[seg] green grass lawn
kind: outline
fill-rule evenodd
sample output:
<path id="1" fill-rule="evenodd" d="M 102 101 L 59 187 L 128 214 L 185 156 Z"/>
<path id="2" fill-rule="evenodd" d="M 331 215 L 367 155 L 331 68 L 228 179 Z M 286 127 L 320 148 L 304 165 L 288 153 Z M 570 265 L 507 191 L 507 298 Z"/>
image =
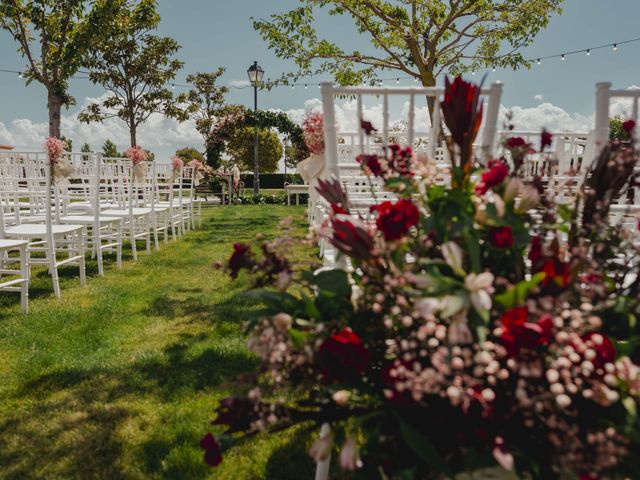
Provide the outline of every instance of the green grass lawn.
<path id="1" fill-rule="evenodd" d="M 218 400 L 241 389 L 237 376 L 255 368 L 256 361 L 244 346 L 241 312 L 245 302 L 238 295 L 247 285 L 231 282 L 225 274 L 212 268 L 213 262 L 226 260 L 235 241 L 251 241 L 258 232 L 270 237 L 278 234 L 280 218 L 294 214 L 299 234 L 305 233 L 304 207 L 266 206 L 215 207 L 204 211 L 202 228 L 148 256 L 141 255 L 139 262 L 126 261 L 120 272 L 111 263 L 104 278 L 97 277 L 95 263 L 88 262 L 89 286 L 80 288 L 75 267 L 62 269 L 62 299 L 55 300 L 47 271 L 34 269 L 29 316 L 20 314 L 18 297 L 5 293 L 0 298 L 0 479 L 184 479 L 209 478 L 232 479 L 291 479 L 312 478 L 314 466 L 304 453 L 311 439 L 292 432 L 273 437 L 261 437 L 228 452 L 220 468 L 212 470 L 203 463 L 198 441 L 206 431 L 220 432 L 208 424 Z M 292 253 L 295 259 L 310 261 L 314 252 L 301 248 Z"/>

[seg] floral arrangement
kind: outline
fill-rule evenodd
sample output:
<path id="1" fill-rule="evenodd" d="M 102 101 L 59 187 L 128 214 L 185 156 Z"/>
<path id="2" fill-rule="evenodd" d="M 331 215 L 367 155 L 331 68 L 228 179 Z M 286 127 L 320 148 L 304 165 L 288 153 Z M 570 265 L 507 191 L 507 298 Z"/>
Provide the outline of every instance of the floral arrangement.
<path id="1" fill-rule="evenodd" d="M 135 166 L 147 161 L 149 156 L 147 152 L 142 148 L 138 146 L 135 146 L 128 149 L 124 152 L 125 156 L 131 160 L 132 164 Z"/>
<path id="2" fill-rule="evenodd" d="M 44 143 L 44 147 L 49 157 L 51 165 L 54 165 L 60 161 L 68 148 L 67 143 L 64 141 L 56 137 L 48 137 Z"/>
<path id="3" fill-rule="evenodd" d="M 318 112 L 308 112 L 303 121 L 303 130 L 305 143 L 310 153 L 314 155 L 320 155 L 324 153 L 325 147 L 324 141 L 323 118 L 323 114 Z"/>
<path id="4" fill-rule="evenodd" d="M 183 162 L 181 158 L 177 156 L 173 156 L 171 159 L 171 164 L 174 171 L 179 170 L 182 168 L 183 164 Z"/>
<path id="5" fill-rule="evenodd" d="M 636 231 L 609 219 L 610 205 L 637 181 L 638 149 L 632 141 L 614 141 L 602 151 L 572 204 L 557 204 L 541 178 L 523 179 L 518 158 L 497 158 L 484 167 L 474 162 L 472 146 L 483 116 L 478 87 L 459 78 L 447 83 L 441 109 L 451 136 L 447 139 L 452 161 L 450 186 L 434 182 L 434 161 L 399 146 L 390 146 L 384 155 L 358 157 L 366 173 L 381 178 L 397 198 L 371 207 L 371 221 L 355 213 L 339 181 L 321 181 L 318 191 L 330 206 L 330 213 L 320 232 L 339 252 L 338 264 L 346 268 L 299 272 L 285 257 L 293 240 L 288 236 L 262 244 L 260 254 L 247 244 L 237 243 L 226 267 L 234 279 L 244 270 L 252 276 L 255 288 L 249 295 L 262 305 L 248 316 L 248 345 L 260 359 L 261 370 L 249 383 L 249 394 L 220 401 L 213 424 L 225 430 L 219 439 L 208 433 L 201 442 L 207 463 L 214 466 L 223 461 L 223 450 L 258 432 L 274 432 L 297 425 L 315 432 L 321 423 L 331 424 L 331 433 L 316 440 L 309 453 L 318 462 L 339 447 L 338 464 L 355 478 L 397 478 L 440 479 L 490 468 L 513 471 L 522 478 L 579 480 L 640 478 L 640 430 L 637 413 L 640 400 L 640 255 Z M 512 149 L 533 148 L 513 139 Z M 545 133 L 540 150 L 549 146 L 552 137 Z M 279 400 L 285 390 L 292 393 L 289 401 Z"/>

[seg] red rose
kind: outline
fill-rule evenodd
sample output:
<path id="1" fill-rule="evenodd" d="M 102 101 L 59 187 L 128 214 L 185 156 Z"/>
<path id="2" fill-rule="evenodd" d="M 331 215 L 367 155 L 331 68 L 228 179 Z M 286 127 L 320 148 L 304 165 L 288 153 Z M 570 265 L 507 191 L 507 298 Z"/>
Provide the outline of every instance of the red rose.
<path id="1" fill-rule="evenodd" d="M 416 206 L 410 200 L 402 199 L 394 203 L 390 201 L 386 201 L 378 205 L 371 207 L 372 212 L 377 212 L 378 216 L 376 220 L 376 225 L 379 231 L 383 233 L 385 240 L 389 241 L 398 240 L 402 238 L 408 234 L 410 228 L 418 224 L 419 218 L 419 212 Z"/>
<path id="2" fill-rule="evenodd" d="M 541 241 L 539 236 L 534 236 L 532 239 L 531 245 L 528 257 L 535 269 L 537 265 L 542 257 L 542 248 Z"/>
<path id="3" fill-rule="evenodd" d="M 374 175 L 377 176 L 381 176 L 384 170 L 377 155 L 373 154 L 363 154 L 356 157 L 356 161 L 364 167 Z"/>
<path id="4" fill-rule="evenodd" d="M 489 189 L 502 183 L 509 174 L 509 167 L 504 161 L 501 160 L 497 161 L 489 161 L 489 169 L 481 174 L 481 182 L 476 185 L 476 193 L 483 196 Z"/>
<path id="5" fill-rule="evenodd" d="M 211 433 L 207 433 L 200 441 L 200 447 L 205 450 L 204 457 L 205 462 L 210 466 L 214 467 L 218 465 L 222 462 L 221 447 L 216 439 Z"/>
<path id="6" fill-rule="evenodd" d="M 521 348 L 530 349 L 534 349 L 540 346 L 546 345 L 551 341 L 553 333 L 553 323 L 551 315 L 544 315 L 536 323 L 528 322 L 529 314 L 527 307 L 516 307 L 506 311 L 502 316 L 501 321 L 502 332 L 501 337 L 502 342 L 510 356 L 517 356 Z"/>
<path id="7" fill-rule="evenodd" d="M 607 363 L 611 363 L 615 362 L 616 356 L 616 352 L 615 347 L 611 341 L 606 335 L 596 332 L 589 332 L 582 337 L 582 340 L 586 343 L 596 352 L 596 357 L 591 361 L 596 368 L 602 368 Z"/>
<path id="8" fill-rule="evenodd" d="M 369 353 L 362 341 L 351 329 L 347 327 L 338 332 L 333 334 L 322 343 L 318 351 L 318 359 L 323 377 L 330 382 L 347 382 L 352 381 L 360 377 L 365 370 L 369 362 Z"/>
<path id="9" fill-rule="evenodd" d="M 543 129 L 541 133 L 541 146 L 540 151 L 543 152 L 546 148 L 551 146 L 552 142 L 553 135 L 545 129 Z"/>
<path id="10" fill-rule="evenodd" d="M 344 253 L 355 258 L 366 260 L 371 257 L 374 243 L 373 238 L 366 225 L 351 216 L 342 214 L 336 214 L 332 220 L 333 236 L 330 241 L 337 249 Z"/>
<path id="11" fill-rule="evenodd" d="M 623 121 L 622 126 L 623 130 L 629 135 L 631 135 L 636 126 L 636 122 L 633 120 L 628 120 L 624 122 Z"/>
<path id="12" fill-rule="evenodd" d="M 253 256 L 250 250 L 250 245 L 242 243 L 236 243 L 233 247 L 234 250 L 228 262 L 228 266 L 227 267 L 230 272 L 230 276 L 234 279 L 237 278 L 239 271 L 244 268 L 250 268 L 254 265 Z"/>
<path id="13" fill-rule="evenodd" d="M 498 248 L 509 248 L 513 247 L 514 243 L 514 239 L 512 229 L 510 226 L 503 226 L 501 227 L 494 227 L 490 229 L 489 234 L 489 239 L 492 244 Z"/>

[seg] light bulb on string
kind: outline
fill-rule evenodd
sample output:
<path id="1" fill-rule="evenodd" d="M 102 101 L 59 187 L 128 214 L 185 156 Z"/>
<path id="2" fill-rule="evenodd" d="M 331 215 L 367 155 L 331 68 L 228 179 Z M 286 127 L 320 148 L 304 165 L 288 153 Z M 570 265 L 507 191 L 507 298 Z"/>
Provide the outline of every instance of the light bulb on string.
<path id="1" fill-rule="evenodd" d="M 613 46 L 613 51 L 616 52 L 617 52 L 618 48 L 618 46 L 619 45 L 615 44 Z"/>
<path id="2" fill-rule="evenodd" d="M 562 54 L 561 59 L 563 61 L 567 60 L 566 59 L 565 54 Z"/>
<path id="3" fill-rule="evenodd" d="M 541 65 L 541 59 L 538 59 L 537 61 L 537 65 Z"/>
<path id="4" fill-rule="evenodd" d="M 400 80 L 398 77 L 396 80 L 396 84 L 400 85 L 398 84 L 400 84 Z"/>
<path id="5" fill-rule="evenodd" d="M 306 83 L 304 87 L 306 89 L 308 89 L 308 85 Z"/>
<path id="6" fill-rule="evenodd" d="M 586 50 L 586 55 L 589 56 L 591 55 L 591 50 L 589 49 Z"/>
<path id="7" fill-rule="evenodd" d="M 493 72 L 495 73 L 496 71 L 496 66 L 493 66 L 492 71 Z"/>
<path id="8" fill-rule="evenodd" d="M 22 72 L 19 72 L 18 75 L 19 78 L 23 78 L 23 76 Z"/>

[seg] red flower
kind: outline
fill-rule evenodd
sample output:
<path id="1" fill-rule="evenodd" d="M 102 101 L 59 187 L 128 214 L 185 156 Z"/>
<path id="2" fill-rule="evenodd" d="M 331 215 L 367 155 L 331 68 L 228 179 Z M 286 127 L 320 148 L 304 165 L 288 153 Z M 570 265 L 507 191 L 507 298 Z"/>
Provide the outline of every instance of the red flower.
<path id="1" fill-rule="evenodd" d="M 373 238 L 367 227 L 360 221 L 350 216 L 342 214 L 337 214 L 332 220 L 333 236 L 330 240 L 335 247 L 342 252 L 352 257 L 364 260 L 371 258 L 374 243 Z"/>
<path id="2" fill-rule="evenodd" d="M 396 144 L 389 145 L 389 150 L 391 154 L 388 163 L 391 170 L 402 176 L 411 176 L 412 174 L 410 166 L 413 153 L 413 149 L 409 146 L 402 148 Z"/>
<path id="3" fill-rule="evenodd" d="M 356 161 L 363 166 L 375 176 L 380 176 L 383 174 L 384 170 L 377 155 L 373 154 L 364 154 L 356 156 Z"/>
<path id="4" fill-rule="evenodd" d="M 370 207 L 372 212 L 377 212 L 378 216 L 376 220 L 376 225 L 379 231 L 383 233 L 385 240 L 389 241 L 398 240 L 402 238 L 408 234 L 410 228 L 418 224 L 419 218 L 419 212 L 416 206 L 410 200 L 402 199 L 393 204 L 391 201 L 386 201 L 378 205 Z"/>
<path id="5" fill-rule="evenodd" d="M 516 307 L 506 311 L 502 316 L 501 321 L 502 330 L 501 339 L 510 356 L 517 356 L 522 348 L 531 350 L 541 346 L 547 345 L 551 341 L 553 325 L 552 317 L 549 315 L 544 315 L 536 323 L 528 322 L 529 313 L 527 307 Z"/>
<path id="6" fill-rule="evenodd" d="M 362 341 L 351 329 L 347 327 L 338 332 L 333 334 L 322 343 L 318 351 L 318 359 L 321 371 L 325 380 L 332 382 L 347 382 L 355 380 L 360 377 L 365 370 L 369 362 L 369 353 Z"/>
<path id="7" fill-rule="evenodd" d="M 499 248 L 509 248 L 513 247 L 514 243 L 514 239 L 512 229 L 512 227 L 508 226 L 504 226 L 500 227 L 494 227 L 490 229 L 489 234 L 489 239 L 493 245 Z"/>
<path id="8" fill-rule="evenodd" d="M 483 111 L 483 104 L 479 103 L 480 87 L 472 83 L 464 81 L 459 75 L 452 83 L 447 76 L 445 79 L 445 87 L 444 98 L 441 105 L 444 120 L 451 133 L 454 142 L 463 149 L 468 149 L 475 139 L 480 128 Z"/>
<path id="9" fill-rule="evenodd" d="M 551 146 L 552 142 L 553 135 L 545 129 L 543 129 L 541 133 L 541 145 L 540 150 L 541 152 L 545 150 L 546 148 Z"/>
<path id="10" fill-rule="evenodd" d="M 623 130 L 629 135 L 631 135 L 636 126 L 636 122 L 633 120 L 628 120 L 624 122 L 623 121 L 622 126 Z"/>
<path id="11" fill-rule="evenodd" d="M 371 122 L 361 119 L 361 129 L 363 129 L 366 135 L 371 135 L 372 132 L 376 132 L 377 130 L 372 124 Z"/>
<path id="12" fill-rule="evenodd" d="M 331 209 L 334 215 L 341 214 L 348 214 L 348 213 L 341 204 L 331 204 Z"/>
<path id="13" fill-rule="evenodd" d="M 615 347 L 609 338 L 603 334 L 595 332 L 589 332 L 582 337 L 582 339 L 585 343 L 589 343 L 590 347 L 594 349 L 596 353 L 596 357 L 591 361 L 596 368 L 602 368 L 607 363 L 611 363 L 615 362 L 616 356 L 616 352 Z"/>
<path id="14" fill-rule="evenodd" d="M 541 241 L 539 236 L 534 236 L 532 239 L 531 245 L 528 257 L 535 269 L 536 266 L 539 262 L 542 257 L 542 248 Z"/>
<path id="15" fill-rule="evenodd" d="M 205 462 L 210 466 L 214 467 L 218 465 L 222 462 L 221 447 L 216 439 L 211 433 L 207 433 L 200 441 L 200 447 L 205 450 L 204 457 Z"/>
<path id="16" fill-rule="evenodd" d="M 250 250 L 250 245 L 242 243 L 235 243 L 233 247 L 234 251 L 229 260 L 227 267 L 230 272 L 230 276 L 234 279 L 237 278 L 239 271 L 244 268 L 251 268 L 254 264 L 253 256 Z"/>
<path id="17" fill-rule="evenodd" d="M 569 264 L 561 261 L 556 258 L 549 258 L 544 263 L 539 271 L 545 273 L 546 277 L 542 280 L 541 284 L 543 287 L 549 285 L 551 281 L 558 287 L 564 289 L 570 284 L 571 278 L 571 274 Z"/>
<path id="18" fill-rule="evenodd" d="M 514 149 L 523 147 L 528 145 L 528 143 L 521 137 L 510 137 L 505 143 L 506 147 L 510 149 Z"/>
<path id="19" fill-rule="evenodd" d="M 483 196 L 489 189 L 502 183 L 509 174 L 509 168 L 507 164 L 501 160 L 497 161 L 489 161 L 489 169 L 481 174 L 481 182 L 476 185 L 476 193 Z"/>

